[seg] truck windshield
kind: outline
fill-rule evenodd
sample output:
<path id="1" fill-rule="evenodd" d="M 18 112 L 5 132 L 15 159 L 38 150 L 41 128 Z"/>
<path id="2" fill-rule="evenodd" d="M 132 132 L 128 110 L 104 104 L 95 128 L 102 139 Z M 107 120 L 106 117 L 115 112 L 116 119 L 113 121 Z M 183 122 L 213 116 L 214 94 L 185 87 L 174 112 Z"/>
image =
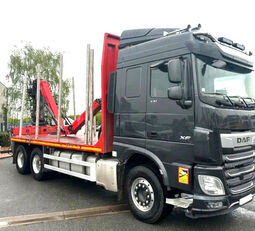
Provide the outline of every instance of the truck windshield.
<path id="1" fill-rule="evenodd" d="M 203 56 L 199 56 L 197 59 L 199 88 L 200 92 L 204 95 L 213 95 L 211 94 L 220 95 L 225 95 L 231 97 L 231 96 L 247 98 L 255 98 L 255 80 L 254 71 L 235 65 L 229 63 L 222 69 L 212 66 L 212 63 L 216 60 Z"/>

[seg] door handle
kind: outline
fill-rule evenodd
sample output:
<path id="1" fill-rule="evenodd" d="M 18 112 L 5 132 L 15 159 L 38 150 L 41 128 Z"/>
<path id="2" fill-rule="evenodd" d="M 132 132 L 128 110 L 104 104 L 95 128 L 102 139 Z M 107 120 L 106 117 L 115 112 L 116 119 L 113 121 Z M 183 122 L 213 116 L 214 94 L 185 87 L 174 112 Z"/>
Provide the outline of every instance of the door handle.
<path id="1" fill-rule="evenodd" d="M 153 137 L 159 136 L 158 135 L 158 133 L 154 131 L 152 131 L 151 133 L 150 131 L 150 136 Z"/>

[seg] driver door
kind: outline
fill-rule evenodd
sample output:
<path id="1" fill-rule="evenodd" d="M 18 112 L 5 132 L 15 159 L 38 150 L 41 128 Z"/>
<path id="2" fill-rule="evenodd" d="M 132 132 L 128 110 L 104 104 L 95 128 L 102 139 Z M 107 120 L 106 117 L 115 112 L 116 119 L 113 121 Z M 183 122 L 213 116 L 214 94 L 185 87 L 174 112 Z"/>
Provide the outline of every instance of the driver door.
<path id="1" fill-rule="evenodd" d="M 188 108 L 182 108 L 177 101 L 168 98 L 168 88 L 174 84 L 169 82 L 167 65 L 166 65 L 169 60 L 162 60 L 162 65 L 157 66 L 155 63 L 161 63 L 157 61 L 149 64 L 148 66 L 149 80 L 148 78 L 147 101 L 146 124 L 147 138 L 146 143 L 147 149 L 154 153 L 156 153 L 163 162 L 171 162 L 179 159 L 186 159 L 185 156 L 189 155 L 193 148 L 192 141 L 194 126 L 194 99 L 192 105 Z M 193 86 L 190 73 L 189 76 L 189 86 L 192 90 Z M 190 56 L 181 57 L 189 60 L 189 58 Z M 188 60 L 188 66 L 190 63 Z M 188 70 L 191 70 L 190 66 Z"/>

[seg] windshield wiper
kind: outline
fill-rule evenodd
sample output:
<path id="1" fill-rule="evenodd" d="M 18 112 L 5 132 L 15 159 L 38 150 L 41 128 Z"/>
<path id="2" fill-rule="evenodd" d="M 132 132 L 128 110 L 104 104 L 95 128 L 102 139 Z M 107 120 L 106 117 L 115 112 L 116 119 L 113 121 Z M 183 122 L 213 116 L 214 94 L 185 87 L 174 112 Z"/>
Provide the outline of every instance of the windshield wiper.
<path id="1" fill-rule="evenodd" d="M 228 106 L 233 106 L 233 104 L 230 98 L 225 94 L 216 92 L 211 92 L 213 93 L 206 93 L 204 94 L 217 95 L 224 97 L 221 99 L 217 98 L 215 102 L 219 105 Z"/>
<path id="2" fill-rule="evenodd" d="M 243 97 L 244 102 L 246 103 L 248 107 L 253 108 L 255 107 L 255 99 L 254 99 L 250 97 Z M 248 102 L 249 101 L 251 102 Z"/>
<path id="3" fill-rule="evenodd" d="M 244 107 L 248 107 L 248 106 L 243 97 L 239 96 L 228 96 L 232 101 L 234 104 L 234 106 L 237 106 L 243 108 Z M 232 98 L 237 98 L 237 100 L 233 100 Z"/>
<path id="4" fill-rule="evenodd" d="M 221 96 L 224 98 L 220 99 L 221 98 L 216 99 L 216 103 L 219 105 L 226 106 L 234 106 L 242 108 L 246 107 L 250 108 L 254 108 L 255 106 L 255 99 L 254 99 L 250 97 L 233 96 L 229 96 L 225 94 L 217 92 L 212 92 L 210 93 L 206 93 L 204 94 L 215 95 Z M 236 98 L 237 100 L 234 99 Z"/>
<path id="5" fill-rule="evenodd" d="M 216 92 L 211 92 L 207 93 L 207 92 L 203 94 L 205 94 L 218 95 L 226 96 L 227 95 L 222 93 Z"/>

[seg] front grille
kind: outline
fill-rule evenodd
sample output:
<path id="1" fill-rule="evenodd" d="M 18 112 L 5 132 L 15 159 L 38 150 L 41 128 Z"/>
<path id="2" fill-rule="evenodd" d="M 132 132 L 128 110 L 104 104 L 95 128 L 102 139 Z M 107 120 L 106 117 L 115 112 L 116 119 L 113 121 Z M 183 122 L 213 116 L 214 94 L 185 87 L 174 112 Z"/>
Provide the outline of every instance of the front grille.
<path id="1" fill-rule="evenodd" d="M 224 165 L 226 181 L 230 192 L 232 194 L 237 194 L 242 193 L 254 187 L 255 185 L 255 152 L 252 148 L 241 148 L 243 149 L 235 150 L 234 149 L 233 154 L 223 154 Z M 249 149 L 249 151 L 244 151 L 242 150 L 247 150 Z"/>

